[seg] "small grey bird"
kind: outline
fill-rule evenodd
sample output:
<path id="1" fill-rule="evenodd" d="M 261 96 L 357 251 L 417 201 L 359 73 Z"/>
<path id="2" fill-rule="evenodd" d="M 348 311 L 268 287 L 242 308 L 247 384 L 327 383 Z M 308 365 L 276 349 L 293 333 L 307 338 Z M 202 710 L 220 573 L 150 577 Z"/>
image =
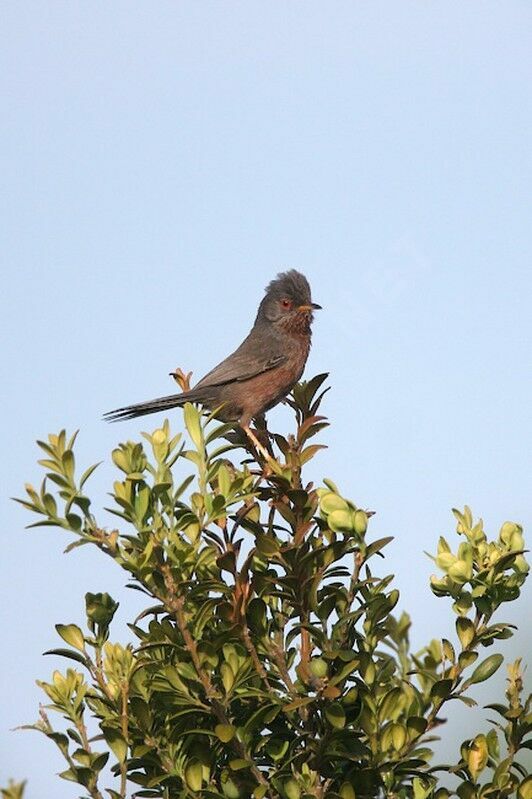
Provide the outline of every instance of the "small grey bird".
<path id="1" fill-rule="evenodd" d="M 249 427 L 251 420 L 260 417 L 268 410 L 284 399 L 301 377 L 310 349 L 313 311 L 322 307 L 312 302 L 310 286 L 304 275 L 294 269 L 280 274 L 267 287 L 251 331 L 238 348 L 206 375 L 190 390 L 117 409 L 105 414 L 106 421 L 116 421 L 134 418 L 183 405 L 187 402 L 198 403 L 211 410 L 218 408 L 217 417 L 225 422 L 238 422 L 256 447 L 264 454 L 264 450 Z"/>

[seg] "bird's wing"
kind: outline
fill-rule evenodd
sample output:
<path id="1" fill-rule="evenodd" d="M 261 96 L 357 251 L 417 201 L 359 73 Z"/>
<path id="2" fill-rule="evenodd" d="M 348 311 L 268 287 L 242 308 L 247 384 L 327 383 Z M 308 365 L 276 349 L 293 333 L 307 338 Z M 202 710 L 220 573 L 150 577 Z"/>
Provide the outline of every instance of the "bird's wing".
<path id="1" fill-rule="evenodd" d="M 264 354 L 258 356 L 249 352 L 238 350 L 222 362 L 202 378 L 195 388 L 245 381 L 263 373 L 278 367 L 288 360 L 288 356 L 281 354 Z"/>

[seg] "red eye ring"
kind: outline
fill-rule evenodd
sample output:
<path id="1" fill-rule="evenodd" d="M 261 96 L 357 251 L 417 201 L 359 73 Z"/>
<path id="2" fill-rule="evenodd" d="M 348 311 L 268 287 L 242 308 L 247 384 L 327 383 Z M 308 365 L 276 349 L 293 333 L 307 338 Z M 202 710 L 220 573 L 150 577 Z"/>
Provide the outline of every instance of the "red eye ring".
<path id="1" fill-rule="evenodd" d="M 283 307 L 288 309 L 288 308 L 292 307 L 292 303 L 290 299 L 286 298 L 285 298 L 281 300 L 281 304 Z"/>

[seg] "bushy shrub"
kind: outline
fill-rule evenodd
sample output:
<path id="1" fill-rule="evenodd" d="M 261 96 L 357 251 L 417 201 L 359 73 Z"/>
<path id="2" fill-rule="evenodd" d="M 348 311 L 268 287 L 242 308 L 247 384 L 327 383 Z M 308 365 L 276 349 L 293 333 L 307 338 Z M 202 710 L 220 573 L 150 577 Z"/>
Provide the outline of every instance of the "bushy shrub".
<path id="1" fill-rule="evenodd" d="M 443 799 L 454 792 L 462 799 L 507 797 L 532 798 L 532 781 L 518 757 L 532 747 L 530 700 L 523 700 L 520 661 L 509 665 L 506 702 L 488 706 L 499 718 L 488 731 L 462 743 L 457 764 L 431 767 L 431 748 L 444 703 L 460 701 L 471 707 L 470 686 L 488 679 L 503 663 L 503 655 L 483 651 L 512 634 L 512 626 L 493 619 L 501 603 L 515 600 L 528 573 L 521 527 L 507 521 L 492 541 L 468 509 L 455 512 L 459 545 L 440 538 L 434 559 L 443 576 L 432 578 L 431 591 L 453 604 L 456 631 L 414 655 L 409 648 L 410 617 L 393 613 L 399 597 L 392 575 L 384 573 L 382 552 L 391 539 L 372 540 L 367 529 L 372 514 L 345 498 L 330 479 L 317 486 L 302 475 L 321 445 L 312 442 L 327 423 L 319 414 L 324 374 L 296 387 L 289 400 L 297 420 L 294 435 L 272 437 L 276 455 L 266 462 L 250 450 L 242 463 L 243 436 L 188 404 L 183 411 L 188 436 L 172 435 L 168 421 L 139 443 L 122 443 L 111 455 L 122 476 L 114 483 L 112 512 L 120 521 L 117 529 L 104 528 L 93 514 L 85 486 L 95 466 L 76 478 L 74 439 L 61 432 L 40 443 L 46 477 L 39 491 L 28 485 L 23 505 L 40 517 L 37 525 L 59 526 L 75 536 L 69 548 L 91 544 L 127 572 L 132 586 L 146 595 L 146 609 L 130 625 L 135 643 L 111 643 L 109 630 L 118 604 L 107 594 L 86 594 L 87 629 L 68 622 L 55 627 L 65 646 L 51 651 L 73 661 L 72 667 L 40 684 L 48 701 L 33 726 L 58 746 L 67 764 L 61 776 L 83 787 L 83 796 L 102 799 L 103 783 L 109 797 L 202 797 L 212 799 L 403 797 Z M 13 785 L 2 792 L 5 799 L 20 799 L 23 785 Z M 455 774 L 454 788 L 446 787 L 447 775 Z"/>

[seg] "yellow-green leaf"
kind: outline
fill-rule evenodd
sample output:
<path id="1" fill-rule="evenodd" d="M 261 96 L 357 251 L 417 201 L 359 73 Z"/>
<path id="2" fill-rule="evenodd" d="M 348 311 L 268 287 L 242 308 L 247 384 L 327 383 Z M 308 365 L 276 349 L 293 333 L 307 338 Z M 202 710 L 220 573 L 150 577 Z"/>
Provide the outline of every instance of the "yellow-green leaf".
<path id="1" fill-rule="evenodd" d="M 234 736 L 236 731 L 232 725 L 228 724 L 219 724 L 215 726 L 214 731 L 219 740 L 225 743 L 229 742 Z"/>
<path id="2" fill-rule="evenodd" d="M 467 649 L 472 642 L 475 636 L 475 630 L 473 622 L 465 616 L 459 616 L 456 622 L 456 628 L 458 636 L 464 650 Z"/>
<path id="3" fill-rule="evenodd" d="M 201 791 L 203 780 L 203 770 L 201 762 L 198 759 L 194 758 L 190 760 L 185 769 L 185 781 L 188 787 L 192 791 Z"/>
<path id="4" fill-rule="evenodd" d="M 368 517 L 365 511 L 361 510 L 357 510 L 354 515 L 354 521 L 353 526 L 356 533 L 363 536 L 366 532 L 368 524 Z"/>
<path id="5" fill-rule="evenodd" d="M 323 659 L 318 657 L 312 659 L 309 667 L 311 672 L 314 677 L 319 678 L 323 678 L 327 676 L 328 672 L 328 667 L 327 662 Z"/>
<path id="6" fill-rule="evenodd" d="M 125 762 L 127 756 L 128 744 L 122 735 L 118 730 L 111 728 L 103 728 L 103 733 L 106 741 L 111 750 L 119 762 L 121 763 Z"/>
<path id="7" fill-rule="evenodd" d="M 301 793 L 301 789 L 298 783 L 295 779 L 291 778 L 286 780 L 284 784 L 284 791 L 286 795 L 287 799 L 300 799 Z"/>
<path id="8" fill-rule="evenodd" d="M 348 504 L 345 499 L 344 499 L 334 492 L 328 492 L 323 494 L 320 501 L 321 510 L 328 515 L 335 511 L 340 510 L 348 511 Z"/>
<path id="9" fill-rule="evenodd" d="M 468 748 L 467 757 L 467 763 L 468 769 L 474 782 L 477 782 L 477 778 L 478 776 L 486 766 L 488 761 L 488 749 L 485 735 L 477 735 Z"/>
<path id="10" fill-rule="evenodd" d="M 79 651 L 84 651 L 84 637 L 80 628 L 74 624 L 67 625 L 57 624 L 55 627 L 58 633 L 65 642 Z"/>
<path id="11" fill-rule="evenodd" d="M 335 532 L 350 532 L 353 528 L 353 522 L 351 513 L 348 509 L 342 510 L 334 510 L 334 511 L 328 515 L 327 521 L 329 528 Z"/>
<path id="12" fill-rule="evenodd" d="M 197 408 L 190 403 L 186 403 L 184 407 L 184 421 L 191 439 L 197 450 L 203 450 L 203 434 L 201 426 L 201 421 L 200 414 Z"/>
<path id="13" fill-rule="evenodd" d="M 394 723 L 392 726 L 392 734 L 391 732 L 393 748 L 398 752 L 402 749 L 406 742 L 407 735 L 406 730 L 404 726 L 398 723 Z"/>
<path id="14" fill-rule="evenodd" d="M 450 566 L 448 570 L 448 574 L 451 579 L 458 584 L 462 584 L 470 580 L 472 576 L 472 566 L 464 560 L 458 560 Z"/>
<path id="15" fill-rule="evenodd" d="M 333 704 L 335 705 L 330 705 L 325 708 L 325 715 L 328 721 L 334 728 L 338 729 L 342 729 L 345 725 L 346 719 L 345 712 L 343 708 L 340 704 Z"/>

